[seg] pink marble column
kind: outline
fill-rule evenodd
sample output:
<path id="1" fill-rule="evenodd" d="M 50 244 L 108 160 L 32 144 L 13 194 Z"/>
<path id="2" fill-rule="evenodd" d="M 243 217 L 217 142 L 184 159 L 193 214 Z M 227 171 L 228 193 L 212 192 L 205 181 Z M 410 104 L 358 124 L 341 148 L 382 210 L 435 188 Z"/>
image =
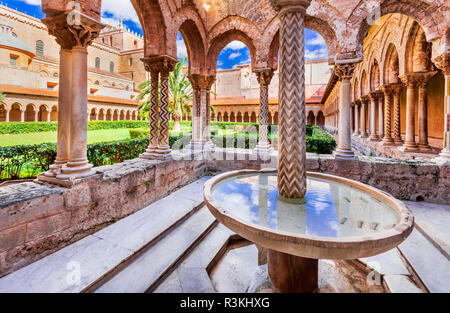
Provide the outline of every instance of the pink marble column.
<path id="1" fill-rule="evenodd" d="M 450 164 L 450 51 L 442 54 L 433 60 L 435 64 L 443 73 L 445 77 L 444 106 L 444 125 L 443 144 L 443 148 L 441 152 L 437 161 L 447 163 L 445 164 Z"/>
<path id="2" fill-rule="evenodd" d="M 335 72 L 341 81 L 340 86 L 339 107 L 338 146 L 334 154 L 335 154 L 336 159 L 354 159 L 355 157 L 351 147 L 351 125 L 350 112 L 351 108 L 350 104 L 351 96 L 351 84 L 350 82 L 356 65 L 353 63 L 343 63 L 339 64 L 336 60 Z"/>
<path id="3" fill-rule="evenodd" d="M 25 122 L 25 111 L 23 110 L 21 110 L 21 122 Z"/>
<path id="4" fill-rule="evenodd" d="M 429 80 L 438 72 L 429 72 L 427 73 L 420 73 L 418 80 L 419 91 L 418 110 L 419 141 L 418 145 L 420 152 L 428 152 L 433 151 L 429 145 L 428 140 L 428 93 L 427 88 Z"/>
<path id="5" fill-rule="evenodd" d="M 377 141 L 380 139 L 379 138 L 376 132 L 376 119 L 377 109 L 376 111 L 378 100 L 378 93 L 376 92 L 371 92 L 369 96 L 370 98 L 370 120 L 369 118 L 370 124 L 370 135 L 369 140 L 372 141 Z"/>
<path id="6" fill-rule="evenodd" d="M 384 98 L 384 94 L 380 93 L 378 95 L 378 135 L 380 140 L 382 140 L 384 137 L 384 105 L 385 107 Z"/>
<path id="7" fill-rule="evenodd" d="M 361 138 L 367 138 L 368 136 L 366 122 L 366 112 L 369 101 L 368 95 L 361 98 L 361 135 L 360 133 Z"/>
<path id="8" fill-rule="evenodd" d="M 5 122 L 9 122 L 10 120 L 10 111 L 6 109 L 5 113 L 6 112 Z"/>
<path id="9" fill-rule="evenodd" d="M 407 98 L 406 121 L 406 130 L 405 141 L 402 150 L 406 152 L 417 152 L 418 148 L 415 139 L 415 92 L 416 82 L 414 74 L 407 74 L 399 77 L 402 81 L 407 87 Z"/>
<path id="10" fill-rule="evenodd" d="M 355 111 L 354 115 L 355 123 L 354 136 L 358 136 L 360 133 L 360 106 L 361 101 L 359 100 L 355 102 L 355 107 L 354 105 Z"/>

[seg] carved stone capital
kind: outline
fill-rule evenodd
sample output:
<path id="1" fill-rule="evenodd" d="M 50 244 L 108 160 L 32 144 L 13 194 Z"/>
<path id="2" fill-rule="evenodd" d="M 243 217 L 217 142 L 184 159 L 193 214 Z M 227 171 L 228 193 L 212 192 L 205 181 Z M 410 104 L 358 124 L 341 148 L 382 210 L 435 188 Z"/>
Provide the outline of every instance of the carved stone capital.
<path id="1" fill-rule="evenodd" d="M 194 90 L 211 90 L 211 88 L 215 81 L 215 76 L 209 75 L 196 74 L 192 74 L 188 77 L 191 83 Z"/>
<path id="2" fill-rule="evenodd" d="M 312 0 L 271 0 L 272 5 L 275 10 L 275 11 L 279 12 L 285 9 L 291 9 L 295 10 L 304 11 L 304 13 L 306 13 L 306 9 L 310 6 Z"/>
<path id="3" fill-rule="evenodd" d="M 87 48 L 100 34 L 100 31 L 106 26 L 96 20 L 86 15 L 75 10 L 73 10 L 57 15 L 48 17 L 43 19 L 42 22 L 47 26 L 49 34 L 55 37 L 58 44 L 64 49 L 70 49 L 77 47 Z"/>
<path id="4" fill-rule="evenodd" d="M 437 74 L 437 72 L 435 71 L 431 71 L 427 72 L 417 72 L 400 75 L 399 77 L 404 84 L 408 87 L 413 87 L 418 85 L 422 86 L 422 87 L 427 85 L 429 81 L 433 76 Z"/>
<path id="5" fill-rule="evenodd" d="M 144 63 L 145 69 L 148 72 L 162 73 L 161 74 L 162 77 L 167 76 L 172 71 L 173 71 L 175 66 L 178 61 L 174 58 L 166 55 L 158 55 L 154 56 L 146 57 L 140 60 Z"/>
<path id="6" fill-rule="evenodd" d="M 450 52 L 446 52 L 436 57 L 432 60 L 436 67 L 442 71 L 446 76 L 450 76 Z"/>
<path id="7" fill-rule="evenodd" d="M 261 86 L 269 86 L 274 75 L 274 70 L 271 68 L 266 68 L 264 69 L 255 69 L 254 72 L 256 75 L 258 82 L 260 85 Z"/>
<path id="8" fill-rule="evenodd" d="M 395 83 L 391 84 L 387 84 L 380 86 L 380 90 L 382 90 L 385 96 L 388 96 L 395 93 L 396 92 L 400 92 L 404 85 L 401 83 Z"/>
<path id="9" fill-rule="evenodd" d="M 341 81 L 344 80 L 350 80 L 356 68 L 356 64 L 354 63 L 346 63 L 342 64 L 336 64 L 334 68 L 335 72 L 335 73 L 339 78 Z"/>

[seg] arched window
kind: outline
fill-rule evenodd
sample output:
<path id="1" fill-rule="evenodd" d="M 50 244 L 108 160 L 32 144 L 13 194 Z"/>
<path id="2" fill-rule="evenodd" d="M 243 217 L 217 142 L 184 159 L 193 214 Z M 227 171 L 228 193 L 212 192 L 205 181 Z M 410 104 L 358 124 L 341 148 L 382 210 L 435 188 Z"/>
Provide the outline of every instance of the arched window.
<path id="1" fill-rule="evenodd" d="M 100 69 L 100 58 L 98 57 L 96 57 L 95 62 L 95 67 L 96 69 Z"/>
<path id="2" fill-rule="evenodd" d="M 114 71 L 114 62 L 110 62 L 110 72 L 113 73 Z"/>
<path id="3" fill-rule="evenodd" d="M 39 40 L 37 41 L 36 42 L 36 55 L 41 56 L 45 55 L 44 54 L 44 45 L 43 41 Z"/>

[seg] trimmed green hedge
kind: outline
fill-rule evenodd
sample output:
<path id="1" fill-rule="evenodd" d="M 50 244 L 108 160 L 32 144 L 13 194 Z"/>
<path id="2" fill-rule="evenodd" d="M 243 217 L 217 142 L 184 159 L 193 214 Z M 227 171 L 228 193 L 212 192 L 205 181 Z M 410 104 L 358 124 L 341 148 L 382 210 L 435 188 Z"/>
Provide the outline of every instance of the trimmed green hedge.
<path id="1" fill-rule="evenodd" d="M 10 122 L 8 123 L 0 123 L 0 134 L 18 134 L 25 133 L 42 132 L 57 131 L 58 123 L 56 122 Z M 149 121 L 88 121 L 88 130 L 122 129 L 143 128 L 149 125 Z"/>

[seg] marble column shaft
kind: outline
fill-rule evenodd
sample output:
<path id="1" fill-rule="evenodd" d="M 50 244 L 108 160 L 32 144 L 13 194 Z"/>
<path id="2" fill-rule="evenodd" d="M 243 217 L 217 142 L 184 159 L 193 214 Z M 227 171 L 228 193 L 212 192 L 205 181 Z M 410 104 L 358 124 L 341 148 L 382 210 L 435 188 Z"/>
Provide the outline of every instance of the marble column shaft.
<path id="1" fill-rule="evenodd" d="M 354 115 L 355 123 L 354 135 L 357 136 L 360 134 L 360 101 L 357 101 L 354 107 L 355 111 Z"/>
<path id="2" fill-rule="evenodd" d="M 402 150 L 412 152 L 419 151 L 415 139 L 415 93 L 416 81 L 413 74 L 408 75 L 404 75 L 400 76 L 402 82 L 406 85 L 407 89 L 406 119 L 406 131 L 405 140 Z"/>
<path id="3" fill-rule="evenodd" d="M 377 141 L 380 139 L 379 138 L 376 132 L 376 120 L 378 97 L 378 93 L 376 92 L 371 92 L 370 95 L 370 119 L 369 117 L 370 125 L 370 135 L 369 139 L 372 141 Z"/>
<path id="4" fill-rule="evenodd" d="M 268 134 L 268 129 L 269 123 L 268 119 L 269 107 L 269 86 L 271 81 L 274 74 L 274 70 L 270 68 L 266 69 L 255 70 L 258 82 L 260 86 L 260 107 L 259 130 L 259 139 L 258 144 L 255 150 L 258 153 L 262 154 L 266 154 L 271 153 L 272 149 L 269 143 Z"/>

